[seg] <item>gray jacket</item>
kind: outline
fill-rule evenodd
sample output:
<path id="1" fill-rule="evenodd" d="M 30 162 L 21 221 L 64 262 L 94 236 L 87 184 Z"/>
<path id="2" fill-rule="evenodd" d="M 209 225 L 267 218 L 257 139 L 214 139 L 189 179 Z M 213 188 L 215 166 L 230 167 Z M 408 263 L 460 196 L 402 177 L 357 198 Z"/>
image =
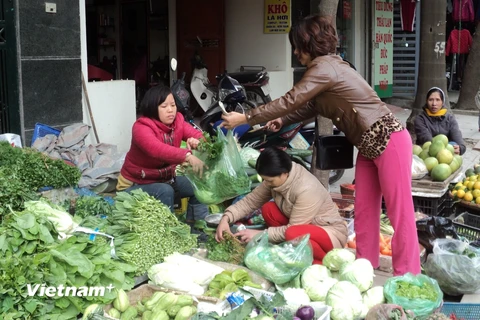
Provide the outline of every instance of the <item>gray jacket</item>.
<path id="1" fill-rule="evenodd" d="M 433 137 L 439 134 L 443 134 L 447 136 L 450 142 L 456 142 L 459 146 L 461 155 L 465 153 L 466 149 L 465 143 L 462 137 L 461 131 L 459 129 L 458 124 L 453 114 L 447 113 L 443 116 L 438 116 L 432 117 L 427 114 L 425 110 L 421 114 L 417 115 L 414 124 L 416 136 L 416 144 L 420 146 L 426 142 L 431 141 Z"/>

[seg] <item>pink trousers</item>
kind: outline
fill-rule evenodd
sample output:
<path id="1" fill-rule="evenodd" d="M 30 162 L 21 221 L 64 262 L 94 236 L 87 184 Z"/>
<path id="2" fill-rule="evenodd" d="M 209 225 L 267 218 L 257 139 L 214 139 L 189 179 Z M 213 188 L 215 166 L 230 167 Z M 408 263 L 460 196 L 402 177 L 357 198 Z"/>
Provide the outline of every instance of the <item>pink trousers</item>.
<path id="1" fill-rule="evenodd" d="M 356 234 L 357 252 L 357 258 L 367 258 L 376 269 L 379 265 L 379 237 L 382 194 L 385 201 L 387 214 L 395 231 L 392 240 L 392 260 L 394 276 L 402 275 L 408 272 L 419 274 L 421 270 L 419 251 L 419 245 L 416 227 L 411 189 L 411 179 L 412 145 L 411 138 L 407 130 L 392 134 L 386 150 L 380 156 L 373 160 L 368 159 L 359 153 L 357 158 L 355 174 L 355 214 L 354 225 Z"/>

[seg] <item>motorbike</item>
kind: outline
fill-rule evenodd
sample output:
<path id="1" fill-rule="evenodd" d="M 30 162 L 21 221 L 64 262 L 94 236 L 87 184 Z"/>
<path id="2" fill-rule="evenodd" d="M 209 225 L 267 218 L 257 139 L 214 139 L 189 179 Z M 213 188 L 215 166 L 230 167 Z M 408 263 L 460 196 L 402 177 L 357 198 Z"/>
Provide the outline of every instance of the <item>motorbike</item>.
<path id="1" fill-rule="evenodd" d="M 229 76 L 237 80 L 246 90 L 247 100 L 257 105 L 261 105 L 271 101 L 269 82 L 269 75 L 265 68 L 260 66 L 242 66 L 239 72 L 229 73 Z M 219 100 L 217 86 L 211 84 L 208 78 L 208 68 L 198 52 L 196 51 L 191 61 L 193 70 L 190 85 L 190 89 L 199 107 L 206 112 L 214 102 Z M 223 78 L 223 73 L 216 76 L 217 83 Z M 203 45 L 201 39 L 197 37 L 200 48 Z M 192 111 L 197 114 L 197 109 Z"/>

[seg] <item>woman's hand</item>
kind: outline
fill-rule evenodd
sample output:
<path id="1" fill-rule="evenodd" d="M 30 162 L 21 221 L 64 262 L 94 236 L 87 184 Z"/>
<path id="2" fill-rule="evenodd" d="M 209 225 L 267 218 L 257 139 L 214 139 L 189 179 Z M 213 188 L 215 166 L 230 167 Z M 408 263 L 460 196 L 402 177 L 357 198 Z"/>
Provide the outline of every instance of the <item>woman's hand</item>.
<path id="1" fill-rule="evenodd" d="M 262 232 L 263 232 L 263 230 L 259 230 L 245 229 L 234 234 L 233 236 L 238 237 L 239 237 L 242 242 L 247 243 L 251 241 L 256 235 Z"/>
<path id="2" fill-rule="evenodd" d="M 191 165 L 194 172 L 195 173 L 199 175 L 199 177 L 202 177 L 203 171 L 203 169 L 205 165 L 203 161 L 202 161 L 191 153 L 188 153 L 186 157 L 186 162 L 187 162 Z"/>
<path id="3" fill-rule="evenodd" d="M 217 227 L 215 237 L 216 241 L 219 242 L 224 240 L 223 233 L 226 232 L 230 234 L 232 234 L 230 228 L 228 220 L 229 219 L 227 215 L 226 217 L 225 214 L 221 219 L 219 224 Z"/>
<path id="4" fill-rule="evenodd" d="M 222 119 L 225 120 L 221 123 L 220 127 L 223 127 L 227 129 L 232 129 L 240 125 L 245 124 L 247 123 L 247 119 L 245 114 L 240 113 L 236 112 L 230 112 L 230 113 L 222 115 Z"/>
<path id="5" fill-rule="evenodd" d="M 192 138 L 188 138 L 186 142 L 187 146 L 187 149 L 191 150 L 193 149 L 197 149 L 199 142 L 199 140 L 195 138 L 191 137 Z"/>
<path id="6" fill-rule="evenodd" d="M 453 145 L 455 155 L 456 154 L 460 154 L 460 146 L 458 145 Z"/>
<path id="7" fill-rule="evenodd" d="M 278 118 L 267 122 L 266 126 L 265 124 L 266 129 L 271 130 L 269 131 L 277 132 L 282 128 L 283 124 L 283 122 L 281 118 Z"/>

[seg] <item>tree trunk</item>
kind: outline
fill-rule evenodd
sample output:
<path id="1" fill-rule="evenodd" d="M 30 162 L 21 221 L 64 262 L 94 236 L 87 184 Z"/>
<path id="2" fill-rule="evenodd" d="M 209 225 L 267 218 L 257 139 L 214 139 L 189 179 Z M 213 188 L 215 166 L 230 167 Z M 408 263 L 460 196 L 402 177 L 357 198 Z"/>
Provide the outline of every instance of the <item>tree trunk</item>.
<path id="1" fill-rule="evenodd" d="M 455 109 L 472 110 L 478 110 L 474 100 L 475 96 L 479 89 L 480 81 L 480 38 L 479 31 L 480 24 L 477 28 L 477 32 L 474 33 L 472 46 L 467 59 L 467 62 L 464 69 L 464 75 L 462 81 L 462 85 L 457 105 L 456 104 Z"/>
<path id="2" fill-rule="evenodd" d="M 445 26 L 446 22 L 446 0 L 423 0 L 419 2 L 421 6 L 421 15 L 420 38 L 421 42 L 420 49 L 420 55 L 418 81 L 417 91 L 411 114 L 407 120 L 407 127 L 414 141 L 416 140 L 414 129 L 414 121 L 416 116 L 421 113 L 426 101 L 426 95 L 429 89 L 434 86 L 441 88 L 445 92 L 446 108 L 450 110 L 450 107 L 447 90 L 447 83 L 445 73 L 446 68 L 445 63 L 445 34 L 446 30 Z"/>
<path id="3" fill-rule="evenodd" d="M 339 0 L 322 0 L 319 5 L 319 14 L 320 16 L 328 18 L 336 30 L 336 21 L 337 9 Z M 320 170 L 316 168 L 316 149 L 314 146 L 311 171 L 324 186 L 329 191 L 329 184 L 330 170 Z M 331 120 L 317 115 L 317 122 L 316 135 L 331 135 L 333 132 L 333 124 Z"/>

